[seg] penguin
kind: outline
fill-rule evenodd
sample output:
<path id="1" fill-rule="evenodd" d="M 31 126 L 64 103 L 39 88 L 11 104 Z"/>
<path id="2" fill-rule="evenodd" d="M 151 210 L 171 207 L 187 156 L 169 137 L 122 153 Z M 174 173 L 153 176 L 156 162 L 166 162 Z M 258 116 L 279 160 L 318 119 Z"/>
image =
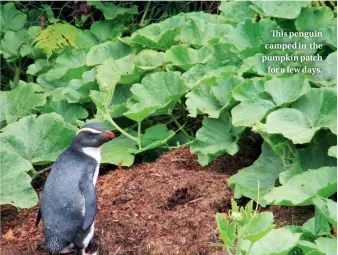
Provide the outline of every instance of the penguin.
<path id="1" fill-rule="evenodd" d="M 94 233 L 94 221 L 97 211 L 97 206 L 95 186 L 98 177 L 101 158 L 101 154 L 100 149 L 102 145 L 115 137 L 114 133 L 104 129 L 104 127 L 95 123 L 91 123 L 83 126 L 76 134 L 69 148 L 60 155 L 52 166 L 51 171 L 47 178 L 40 196 L 40 206 L 39 211 L 43 224 L 43 231 L 45 243 L 49 252 L 55 254 L 75 252 L 76 255 L 86 255 L 85 250 L 92 238 Z"/>

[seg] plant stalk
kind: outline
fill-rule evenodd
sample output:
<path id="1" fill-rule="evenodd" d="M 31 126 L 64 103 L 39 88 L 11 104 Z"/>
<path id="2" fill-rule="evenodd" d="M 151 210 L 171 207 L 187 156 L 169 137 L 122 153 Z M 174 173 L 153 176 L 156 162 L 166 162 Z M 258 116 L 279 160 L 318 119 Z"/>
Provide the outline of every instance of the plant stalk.
<path id="1" fill-rule="evenodd" d="M 122 134 L 129 138 L 130 139 L 136 142 L 138 142 L 138 138 L 135 137 L 129 134 L 116 124 L 109 114 L 106 113 L 106 114 L 108 118 L 107 118 L 108 120 L 114 127 L 115 128 Z"/>
<path id="2" fill-rule="evenodd" d="M 151 1 L 148 1 L 146 7 L 146 8 L 140 22 L 140 26 L 143 27 L 144 25 L 144 21 L 146 17 L 149 10 L 149 8 Z"/>
<path id="3" fill-rule="evenodd" d="M 253 243 L 252 241 L 248 250 L 247 255 L 250 255 L 250 252 L 253 245 Z"/>
<path id="4" fill-rule="evenodd" d="M 258 189 L 257 196 L 256 207 L 254 213 L 254 217 L 257 213 L 259 204 L 260 188 L 260 182 L 258 179 Z"/>
<path id="5" fill-rule="evenodd" d="M 138 124 L 138 136 L 137 140 L 139 149 L 142 149 L 141 142 L 141 121 L 139 121 Z"/>
<path id="6" fill-rule="evenodd" d="M 34 172 L 36 173 L 32 176 L 31 180 L 31 183 L 39 176 L 42 174 L 51 170 L 52 166 L 48 166 L 50 167 L 47 167 L 41 170 L 37 171 Z"/>
<path id="7" fill-rule="evenodd" d="M 241 251 L 242 239 L 242 229 L 239 225 L 238 227 L 238 240 L 237 244 L 236 251 L 235 255 L 241 255 Z"/>
<path id="8" fill-rule="evenodd" d="M 194 137 L 190 136 L 180 123 L 178 122 L 177 118 L 173 115 L 172 114 L 172 119 L 173 121 L 180 130 L 181 128 L 181 132 L 187 137 L 192 140 L 194 140 Z"/>

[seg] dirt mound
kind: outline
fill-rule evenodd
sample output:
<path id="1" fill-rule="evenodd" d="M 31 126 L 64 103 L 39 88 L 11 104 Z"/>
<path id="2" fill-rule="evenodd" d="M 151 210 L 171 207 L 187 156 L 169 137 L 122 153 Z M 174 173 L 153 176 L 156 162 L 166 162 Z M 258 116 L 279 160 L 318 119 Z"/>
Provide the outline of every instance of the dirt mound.
<path id="1" fill-rule="evenodd" d="M 223 166 L 230 160 L 225 157 L 215 162 L 208 168 L 199 167 L 195 156 L 191 155 L 188 148 L 182 148 L 164 154 L 154 163 L 143 164 L 127 169 L 116 170 L 99 177 L 97 186 L 98 200 L 98 215 L 95 222 L 96 236 L 93 249 L 99 247 L 101 255 L 110 254 L 140 254 L 144 255 L 151 254 L 158 255 L 163 254 L 224 254 L 220 248 L 212 247 L 209 243 L 218 242 L 215 219 L 215 212 L 220 211 L 228 211 L 232 192 L 226 188 L 227 179 L 237 170 L 232 157 L 231 169 Z M 2 212 L 2 232 L 3 236 L 2 243 L 3 254 L 30 254 L 43 255 L 47 254 L 43 246 L 41 224 L 38 229 L 34 229 L 34 224 L 37 208 L 17 212 L 11 207 L 3 207 Z M 252 162 L 245 163 L 238 157 L 238 165 L 242 167 Z M 239 152 L 238 156 L 243 157 L 243 152 Z M 312 215 L 307 215 L 307 219 Z"/>

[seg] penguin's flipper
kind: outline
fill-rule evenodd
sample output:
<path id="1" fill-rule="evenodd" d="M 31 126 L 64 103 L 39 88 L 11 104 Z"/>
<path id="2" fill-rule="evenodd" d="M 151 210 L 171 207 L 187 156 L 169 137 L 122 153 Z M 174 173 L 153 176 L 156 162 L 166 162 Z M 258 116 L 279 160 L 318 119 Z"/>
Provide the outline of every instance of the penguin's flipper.
<path id="1" fill-rule="evenodd" d="M 80 183 L 80 189 L 85 201 L 85 212 L 84 219 L 82 227 L 83 230 L 87 230 L 92 224 L 96 215 L 97 211 L 97 207 L 96 196 L 95 188 L 93 182 L 93 174 L 85 174 L 81 180 Z"/>
<path id="2" fill-rule="evenodd" d="M 40 207 L 39 207 L 37 216 L 35 224 L 35 227 L 38 227 L 39 223 L 41 219 L 41 212 Z"/>

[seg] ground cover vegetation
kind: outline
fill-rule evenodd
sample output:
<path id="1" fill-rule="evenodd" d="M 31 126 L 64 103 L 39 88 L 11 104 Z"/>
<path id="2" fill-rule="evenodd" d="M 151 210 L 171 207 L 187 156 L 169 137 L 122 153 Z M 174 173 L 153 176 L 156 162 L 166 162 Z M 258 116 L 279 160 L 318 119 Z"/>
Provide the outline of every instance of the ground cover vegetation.
<path id="1" fill-rule="evenodd" d="M 252 204 L 241 211 L 233 204 L 231 223 L 217 214 L 217 220 L 223 241 L 230 253 L 236 236 L 243 246 L 235 254 L 285 254 L 296 249 L 305 254 L 336 254 L 335 239 L 331 231 L 337 227 L 336 212 L 337 173 L 336 164 L 337 97 L 336 88 L 337 28 L 335 3 L 331 2 L 247 2 L 199 3 L 157 3 L 147 2 L 140 4 L 107 2 L 59 3 L 61 9 L 55 9 L 44 3 L 37 7 L 11 2 L 1 4 L 1 66 L 0 119 L 1 123 L 0 144 L 0 204 L 10 204 L 19 208 L 30 208 L 38 203 L 38 197 L 31 185 L 32 178 L 45 170 L 68 145 L 79 127 L 87 122 L 100 122 L 120 135 L 102 148 L 102 163 L 131 166 L 137 157 L 156 155 L 163 151 L 190 145 L 190 151 L 197 154 L 199 163 L 204 167 L 224 154 L 234 155 L 239 151 L 238 142 L 242 135 L 249 130 L 259 134 L 263 140 L 261 155 L 252 165 L 241 170 L 230 178 L 228 184 L 234 191 L 235 198 L 246 197 L 263 207 L 270 205 L 293 206 L 315 206 L 315 216 L 302 226 L 291 226 L 271 231 L 273 220 L 269 213 L 252 213 Z M 273 56 L 285 54 L 305 55 L 304 51 L 266 49 L 265 44 L 303 42 L 303 38 L 272 38 L 270 30 L 297 31 L 320 31 L 324 36 L 306 39 L 307 43 L 316 42 L 324 45 L 322 49 L 308 49 L 306 55 L 321 55 L 323 62 L 302 62 L 301 67 L 320 68 L 322 73 L 269 74 L 269 66 L 282 67 L 287 63 L 261 62 L 262 56 Z M 262 250 L 249 248 L 257 241 L 268 245 Z M 233 215 L 238 212 L 245 222 Z M 299 66 L 299 63 L 288 63 L 289 66 Z M 286 238 L 275 238 L 276 234 Z"/>

